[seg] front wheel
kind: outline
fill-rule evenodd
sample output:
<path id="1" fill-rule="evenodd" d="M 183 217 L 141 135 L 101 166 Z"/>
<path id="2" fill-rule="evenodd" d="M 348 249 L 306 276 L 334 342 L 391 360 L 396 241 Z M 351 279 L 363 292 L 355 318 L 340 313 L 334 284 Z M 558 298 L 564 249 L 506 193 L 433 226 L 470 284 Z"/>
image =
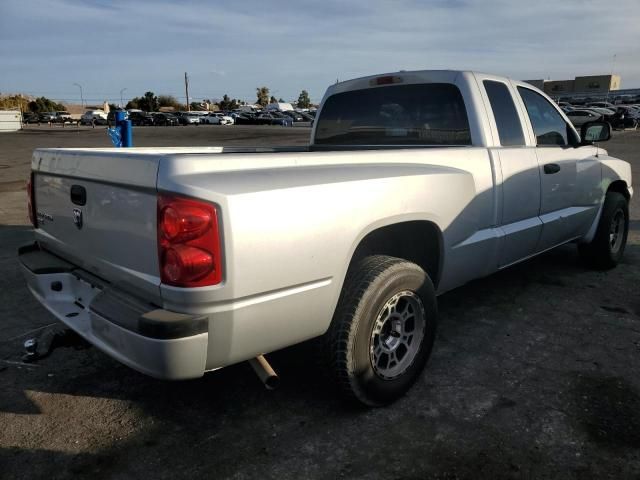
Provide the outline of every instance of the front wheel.
<path id="1" fill-rule="evenodd" d="M 432 349 L 436 329 L 437 309 L 434 287 L 426 272 L 417 265 L 402 259 L 374 254 L 363 259 L 350 269 L 330 327 L 323 339 L 323 352 L 330 371 L 341 391 L 348 399 L 366 406 L 376 407 L 389 404 L 404 394 L 414 383 L 424 367 Z"/>
<path id="2" fill-rule="evenodd" d="M 606 194 L 601 216 L 594 238 L 589 244 L 578 244 L 579 252 L 584 261 L 589 265 L 595 268 L 604 270 L 613 268 L 619 263 L 623 256 L 627 240 L 629 223 L 628 204 L 627 199 L 620 193 L 611 191 Z"/>

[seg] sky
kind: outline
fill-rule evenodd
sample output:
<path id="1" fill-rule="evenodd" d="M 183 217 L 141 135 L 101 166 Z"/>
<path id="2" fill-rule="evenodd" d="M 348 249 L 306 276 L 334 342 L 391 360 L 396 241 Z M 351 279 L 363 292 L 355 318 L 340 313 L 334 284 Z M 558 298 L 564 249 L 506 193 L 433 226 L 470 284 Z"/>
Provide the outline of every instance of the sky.
<path id="1" fill-rule="evenodd" d="M 275 97 L 293 100 L 305 88 L 313 101 L 320 101 L 328 85 L 359 76 L 403 70 L 436 69 L 476 70 L 521 79 L 571 79 L 579 75 L 616 73 L 622 76 L 622 88 L 640 88 L 640 0 L 535 0 L 387 0 L 226 0 L 0 0 L 0 93 L 24 93 L 79 104 L 81 84 L 85 100 L 92 104 L 106 100 L 119 103 L 122 88 L 124 101 L 147 91 L 172 95 L 184 102 L 184 71 L 189 73 L 191 99 L 231 97 L 254 101 L 256 87 L 267 86 Z"/>

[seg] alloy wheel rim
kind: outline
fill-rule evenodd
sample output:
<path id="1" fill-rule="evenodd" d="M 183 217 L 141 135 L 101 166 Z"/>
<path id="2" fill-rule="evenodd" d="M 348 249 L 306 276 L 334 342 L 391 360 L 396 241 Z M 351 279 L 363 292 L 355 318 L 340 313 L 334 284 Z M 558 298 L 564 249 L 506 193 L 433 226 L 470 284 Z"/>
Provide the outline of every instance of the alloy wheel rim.
<path id="1" fill-rule="evenodd" d="M 609 236 L 609 242 L 612 253 L 617 253 L 621 248 L 624 236 L 624 232 L 625 216 L 623 210 L 618 210 L 613 217 L 610 225 Z"/>
<path id="2" fill-rule="evenodd" d="M 414 292 L 406 290 L 395 294 L 383 305 L 375 320 L 370 339 L 369 347 L 370 359 L 374 372 L 382 379 L 391 380 L 400 376 L 412 365 L 420 349 L 426 328 L 426 315 L 422 301 Z"/>

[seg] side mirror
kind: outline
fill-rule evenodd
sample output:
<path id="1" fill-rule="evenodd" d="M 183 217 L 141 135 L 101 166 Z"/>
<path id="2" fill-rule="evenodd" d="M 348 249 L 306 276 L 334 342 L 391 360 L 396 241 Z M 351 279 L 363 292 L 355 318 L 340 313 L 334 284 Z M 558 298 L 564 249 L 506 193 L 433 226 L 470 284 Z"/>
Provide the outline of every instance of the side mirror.
<path id="1" fill-rule="evenodd" d="M 611 127 L 608 122 L 598 121 L 591 121 L 582 125 L 581 130 L 581 143 L 584 145 L 589 145 L 596 142 L 608 141 L 611 137 Z"/>

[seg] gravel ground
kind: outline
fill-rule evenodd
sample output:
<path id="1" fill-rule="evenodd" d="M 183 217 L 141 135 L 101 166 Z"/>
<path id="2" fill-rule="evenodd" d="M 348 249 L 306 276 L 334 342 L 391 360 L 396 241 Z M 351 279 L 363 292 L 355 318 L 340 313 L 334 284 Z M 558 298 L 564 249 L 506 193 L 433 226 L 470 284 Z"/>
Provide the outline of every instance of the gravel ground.
<path id="1" fill-rule="evenodd" d="M 95 349 L 76 344 L 60 348 L 34 365 L 21 365 L 21 345 L 29 332 L 55 321 L 28 293 L 19 271 L 15 249 L 32 238 L 26 219 L 24 184 L 33 148 L 49 146 L 109 146 L 104 130 L 37 127 L 0 137 L 0 366 L 0 479 L 106 478 L 220 478 L 243 479 L 357 478 L 378 479 L 407 478 L 525 478 L 640 478 L 640 258 L 640 200 L 632 200 L 631 229 L 625 260 L 614 271 L 594 273 L 580 265 L 574 246 L 568 245 L 440 297 L 440 325 L 432 359 L 415 387 L 392 407 L 367 411 L 355 410 L 342 404 L 311 361 L 311 344 L 302 344 L 269 356 L 283 382 L 276 392 L 265 391 L 247 364 L 235 365 L 193 381 L 169 383 L 151 379 L 126 368 Z M 138 146 L 306 144 L 308 128 L 213 127 L 136 128 L 134 140 Z M 611 154 L 632 162 L 635 178 L 640 178 L 640 132 L 623 132 L 606 145 Z"/>

